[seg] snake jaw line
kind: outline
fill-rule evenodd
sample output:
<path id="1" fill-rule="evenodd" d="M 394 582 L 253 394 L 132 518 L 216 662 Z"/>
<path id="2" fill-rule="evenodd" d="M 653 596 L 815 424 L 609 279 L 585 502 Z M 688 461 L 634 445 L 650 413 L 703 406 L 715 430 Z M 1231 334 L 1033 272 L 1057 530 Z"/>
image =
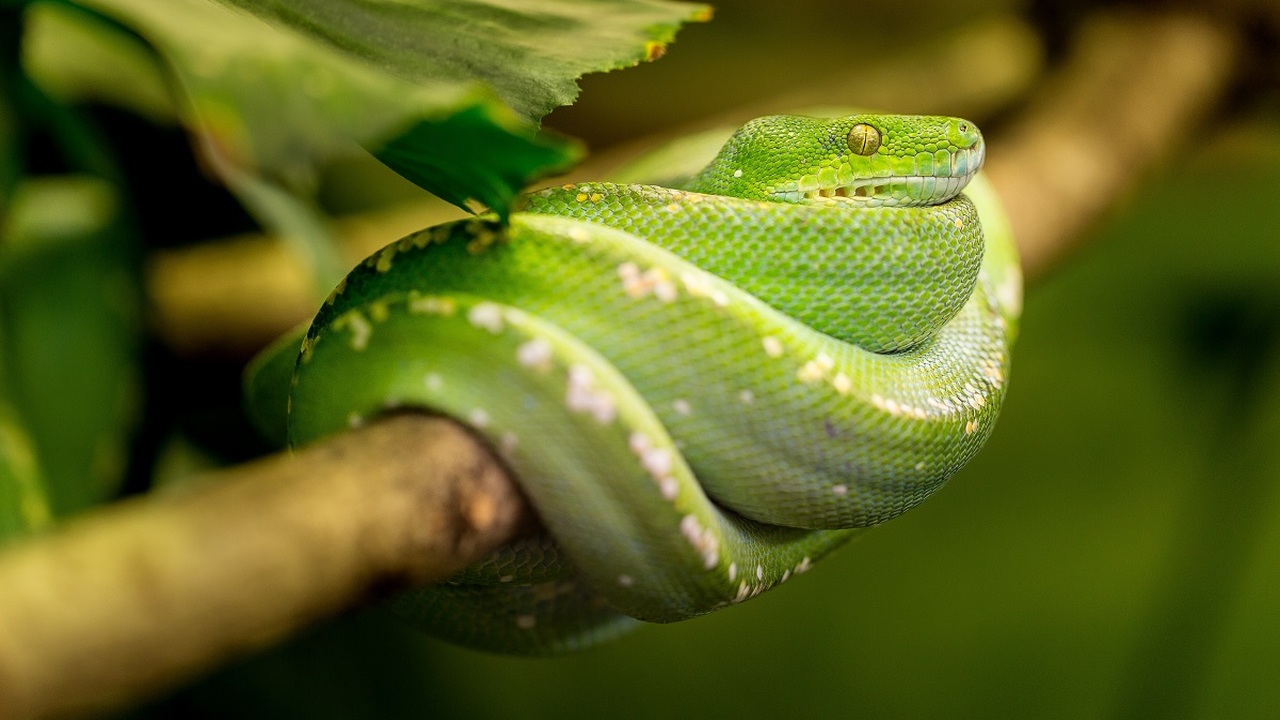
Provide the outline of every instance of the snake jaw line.
<path id="1" fill-rule="evenodd" d="M 949 200 L 959 194 L 977 172 L 977 165 L 973 171 L 958 175 L 909 175 L 884 178 L 867 178 L 836 185 L 825 184 L 813 189 L 803 191 L 789 188 L 771 193 L 770 198 L 776 201 L 807 203 L 841 203 L 857 207 L 905 207 L 935 205 Z"/>

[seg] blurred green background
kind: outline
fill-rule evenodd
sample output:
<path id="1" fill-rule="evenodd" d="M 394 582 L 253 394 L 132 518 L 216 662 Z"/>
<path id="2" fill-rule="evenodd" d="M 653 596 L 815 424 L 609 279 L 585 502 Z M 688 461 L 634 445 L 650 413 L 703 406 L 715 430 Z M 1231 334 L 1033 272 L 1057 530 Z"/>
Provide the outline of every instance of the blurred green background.
<path id="1" fill-rule="evenodd" d="M 339 618 L 277 649 L 242 661 L 131 714 L 140 717 L 777 717 L 1276 717 L 1280 706 L 1280 510 L 1274 488 L 1280 465 L 1280 204 L 1280 106 L 1272 93 L 1236 104 L 1095 231 L 1088 247 L 1028 292 L 1007 404 L 988 448 L 938 495 L 905 516 L 866 534 L 800 580 L 739 607 L 679 625 L 649 627 L 606 647 L 563 659 L 521 660 L 479 654 L 429 640 L 374 609 Z M 600 150 L 795 92 L 831 74 L 878 77 L 897 58 L 944 44 L 990 21 L 1032 22 L 1044 50 L 1023 55 L 1032 76 L 1045 56 L 1051 63 L 1089 7 L 1069 2 L 837 3 L 806 1 L 721 3 L 714 22 L 687 27 L 662 60 L 625 71 L 586 77 L 579 103 L 552 113 L 545 124 Z M 180 131 L 113 110 L 94 109 L 121 150 L 143 232 L 153 246 L 181 244 L 253 229 L 248 215 L 196 170 Z M 240 365 L 226 358 L 181 359 L 153 341 L 142 350 L 148 371 L 147 422 L 137 448 L 162 456 L 176 438 L 203 457 L 237 459 L 257 451 L 231 403 Z M 330 209 L 361 209 L 417 197 L 416 191 L 365 166 L 347 166 L 323 185 L 321 197 Z M 1023 97 L 946 110 L 975 117 L 994 140 Z M 895 88 L 892 110 L 939 109 L 924 76 Z M 159 200 L 175 181 L 196 200 L 178 216 Z M 137 462 L 130 489 L 142 489 L 154 463 Z M 863 97 L 833 97 L 835 105 L 865 102 Z M 340 191 L 359 184 L 358 198 Z"/>

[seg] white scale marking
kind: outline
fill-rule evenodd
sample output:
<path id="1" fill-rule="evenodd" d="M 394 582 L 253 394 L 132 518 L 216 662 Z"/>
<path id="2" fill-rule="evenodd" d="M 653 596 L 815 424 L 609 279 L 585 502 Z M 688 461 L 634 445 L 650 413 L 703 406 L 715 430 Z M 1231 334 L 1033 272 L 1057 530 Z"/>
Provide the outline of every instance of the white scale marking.
<path id="1" fill-rule="evenodd" d="M 714 285 L 710 278 L 703 274 L 690 271 L 681 273 L 680 279 L 691 297 L 709 298 L 717 307 L 724 307 L 728 305 L 729 299 L 726 293 Z"/>
<path id="2" fill-rule="evenodd" d="M 517 350 L 517 361 L 521 366 L 530 368 L 543 373 L 547 372 L 551 369 L 553 353 L 553 349 L 549 341 L 543 338 L 534 338 L 520 345 Z"/>
<path id="3" fill-rule="evenodd" d="M 493 303 L 483 302 L 475 305 L 468 311 L 467 318 L 469 323 L 478 328 L 484 329 L 494 334 L 500 333 L 503 329 L 504 325 L 501 308 Z"/>
<path id="4" fill-rule="evenodd" d="M 430 314 L 445 316 L 452 316 L 456 311 L 456 303 L 452 298 L 435 296 L 416 296 L 411 293 L 408 308 L 411 313 Z"/>
<path id="5" fill-rule="evenodd" d="M 372 333 L 372 325 L 361 313 L 352 311 L 343 317 L 344 323 L 351 331 L 351 346 L 353 350 L 362 351 L 366 349 Z"/>
<path id="6" fill-rule="evenodd" d="M 699 520 L 695 515 L 690 514 L 683 517 L 680 524 L 680 528 L 682 533 L 698 553 L 702 556 L 705 568 L 709 570 L 715 567 L 719 561 L 719 550 L 718 539 L 711 529 L 703 528 Z"/>
<path id="7" fill-rule="evenodd" d="M 671 473 L 674 462 L 672 454 L 665 448 L 654 447 L 648 437 L 639 431 L 633 431 L 629 437 L 629 447 L 638 457 L 643 467 L 657 485 L 663 498 L 669 501 L 675 500 L 679 492 L 679 483 Z"/>
<path id="8" fill-rule="evenodd" d="M 784 349 L 780 340 L 773 336 L 765 336 L 762 340 L 762 345 L 767 355 L 772 358 L 777 358 L 782 356 Z"/>
<path id="9" fill-rule="evenodd" d="M 591 415 L 601 424 L 611 423 L 616 416 L 616 406 L 614 398 L 606 390 L 596 387 L 594 373 L 585 365 L 574 365 L 569 368 L 566 395 L 566 405 L 573 412 L 585 412 Z"/>

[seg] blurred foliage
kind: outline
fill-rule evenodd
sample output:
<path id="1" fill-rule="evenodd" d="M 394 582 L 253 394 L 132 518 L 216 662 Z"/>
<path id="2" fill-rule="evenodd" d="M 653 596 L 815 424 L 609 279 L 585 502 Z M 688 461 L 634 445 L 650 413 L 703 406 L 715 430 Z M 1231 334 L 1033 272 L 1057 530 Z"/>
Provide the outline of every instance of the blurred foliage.
<path id="1" fill-rule="evenodd" d="M 140 337 L 136 240 L 121 201 L 121 189 L 109 146 L 75 111 L 50 99 L 20 71 L 17 42 L 0 43 L 0 115 L 7 119 L 0 165 L 8 182 L 0 189 L 0 372 L 6 438 L 3 461 L 11 476 L 23 478 L 21 504 L 28 528 L 46 524 L 49 514 L 78 510 L 113 496 L 121 485 L 128 459 L 129 444 L 136 418 L 137 351 Z M 18 11 L 5 8 L 5 23 L 12 22 Z M 18 24 L 5 24 L 6 30 L 17 35 Z"/>
<path id="2" fill-rule="evenodd" d="M 36 462 L 35 451 L 25 429 L 18 423 L 16 415 L 7 403 L 0 403 L 0 542 L 25 535 L 43 528 L 49 524 L 51 517 L 43 479 Z"/>
<path id="3" fill-rule="evenodd" d="M 117 194 L 109 182 L 87 176 L 48 176 L 24 181 L 14 193 L 6 223 L 0 226 L 0 317 L 9 397 L 31 438 L 46 480 L 52 506 L 57 513 L 73 512 L 103 501 L 117 493 L 126 468 L 128 447 L 138 408 L 137 344 L 140 333 L 136 264 L 130 248 L 133 238 L 122 224 Z"/>

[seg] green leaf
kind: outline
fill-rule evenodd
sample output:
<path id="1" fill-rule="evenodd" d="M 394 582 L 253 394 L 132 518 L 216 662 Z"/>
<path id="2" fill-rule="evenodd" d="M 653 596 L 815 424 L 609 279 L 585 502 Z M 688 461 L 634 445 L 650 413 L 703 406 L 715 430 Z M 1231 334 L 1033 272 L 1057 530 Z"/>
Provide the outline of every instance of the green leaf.
<path id="1" fill-rule="evenodd" d="M 321 242 L 318 222 L 297 223 L 297 212 L 314 195 L 318 166 L 364 147 L 373 150 L 418 185 L 463 207 L 469 199 L 502 211 L 513 196 L 533 178 L 567 166 L 581 154 L 577 145 L 567 140 L 537 135 L 536 120 L 555 106 L 571 102 L 577 93 L 576 78 L 587 72 L 617 68 L 657 56 L 681 22 L 707 16 L 702 6 L 647 0 L 612 0 L 594 3 L 554 1 L 520 3 L 408 0 L 401 2 L 226 0 L 220 3 L 203 0 L 75 0 L 78 4 L 135 31 L 154 48 L 175 81 L 180 121 L 191 128 L 209 165 L 241 192 L 245 172 L 257 176 L 258 199 L 245 202 L 273 230 L 311 235 L 303 243 Z M 303 199 L 293 204 L 262 203 L 268 185 Z"/>
<path id="2" fill-rule="evenodd" d="M 659 57 L 682 23 L 710 19 L 709 6 L 659 0 L 615 0 L 588 2 L 569 0 L 410 0 L 224 0 L 229 3 L 307 33 L 321 41 L 416 84 L 484 82 L 518 113 L 534 123 L 557 106 L 572 104 L 579 92 L 576 79 L 587 73 L 623 68 Z"/>
<path id="3" fill-rule="evenodd" d="M 419 122 L 376 152 L 378 158 L 398 173 L 422 186 L 438 188 L 435 193 L 444 200 L 465 208 L 471 198 L 496 211 L 504 220 L 512 200 L 530 178 L 521 168 L 563 169 L 578 155 L 563 156 L 560 145 L 529 133 L 522 134 L 520 127 L 513 122 L 505 108 L 473 107 L 437 122 L 427 121 Z"/>
<path id="4" fill-rule="evenodd" d="M 7 384 L 9 379 L 5 364 L 5 353 L 0 352 L 0 544 L 51 525 L 52 516 L 45 484 L 33 444 L 9 400 L 13 396 Z M 0 323 L 0 349 L 5 345 L 4 323 Z M 0 228 L 6 224 L 0 218 Z"/>
<path id="5" fill-rule="evenodd" d="M 131 237 L 121 229 L 117 191 L 110 183 L 85 175 L 24 180 L 16 192 L 8 220 L 0 230 L 0 389 L 16 417 L 8 426 L 21 426 L 32 445 L 56 514 L 82 509 L 113 495 L 123 478 L 131 434 L 137 414 L 137 368 L 140 325 L 136 269 L 130 249 Z M 9 448 L 20 447 L 15 430 L 8 435 Z"/>
<path id="6" fill-rule="evenodd" d="M 24 429 L 18 423 L 16 415 L 6 403 L 0 401 L 0 543 L 46 527 L 51 524 L 51 515 L 43 481 L 32 443 Z"/>
<path id="7" fill-rule="evenodd" d="M 27 10 L 21 50 L 23 68 L 30 78 L 48 94 L 65 104 L 93 101 L 128 109 L 157 123 L 174 121 L 174 109 L 168 81 L 153 51 L 134 35 L 119 27 L 106 23 L 78 9 L 57 4 L 38 4 Z"/>

